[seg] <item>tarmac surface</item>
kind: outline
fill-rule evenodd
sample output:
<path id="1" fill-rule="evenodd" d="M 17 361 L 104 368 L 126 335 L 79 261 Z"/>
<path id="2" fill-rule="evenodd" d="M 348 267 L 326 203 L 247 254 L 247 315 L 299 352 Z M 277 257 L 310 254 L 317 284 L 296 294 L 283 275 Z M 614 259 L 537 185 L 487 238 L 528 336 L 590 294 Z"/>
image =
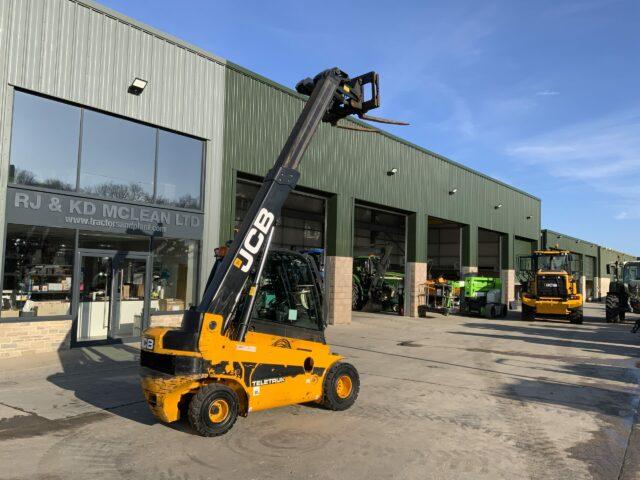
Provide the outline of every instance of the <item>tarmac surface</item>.
<path id="1" fill-rule="evenodd" d="M 559 321 L 520 322 L 516 311 L 500 320 L 430 314 L 430 318 L 407 318 L 385 315 L 355 314 L 353 324 L 328 327 L 328 342 L 359 369 L 362 383 L 359 399 L 350 410 L 335 413 L 311 406 L 295 406 L 251 414 L 221 438 L 201 438 L 184 422 L 168 425 L 157 423 L 148 411 L 139 389 L 136 347 L 125 345 L 87 348 L 0 363 L 0 480 L 117 479 L 197 480 L 204 479 L 473 479 L 640 479 L 640 434 L 634 426 L 639 406 L 639 368 L 640 336 L 629 333 L 632 324 L 604 324 L 602 305 L 587 304 L 583 326 Z"/>

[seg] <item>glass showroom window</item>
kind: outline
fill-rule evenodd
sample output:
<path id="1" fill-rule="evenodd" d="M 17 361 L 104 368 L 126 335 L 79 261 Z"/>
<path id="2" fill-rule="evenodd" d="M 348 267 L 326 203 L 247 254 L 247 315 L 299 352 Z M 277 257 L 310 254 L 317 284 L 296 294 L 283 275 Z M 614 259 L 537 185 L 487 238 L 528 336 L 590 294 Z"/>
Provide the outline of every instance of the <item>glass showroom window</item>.
<path id="1" fill-rule="evenodd" d="M 75 234 L 74 230 L 7 224 L 7 230 L 1 317 L 40 317 L 70 314 L 73 264 Z"/>
<path id="2" fill-rule="evenodd" d="M 16 91 L 14 97 L 12 133 L 10 155 L 10 182 L 20 184 L 37 186 L 68 191 L 76 189 L 76 178 L 80 129 L 81 109 L 67 104 Z"/>
<path id="3" fill-rule="evenodd" d="M 193 240 L 165 239 L 154 239 L 153 254 L 153 265 L 151 303 L 151 311 L 162 312 L 168 312 L 183 311 L 193 304 L 196 296 L 198 253 L 198 242 Z"/>
<path id="4" fill-rule="evenodd" d="M 14 93 L 14 105 L 10 160 L 9 182 L 67 191 L 76 191 L 117 200 L 127 200 L 200 210 L 204 141 L 196 139 L 114 116 L 19 91 Z M 79 151 L 80 155 L 80 185 L 77 181 Z"/>
<path id="5" fill-rule="evenodd" d="M 85 109 L 83 119 L 80 183 L 80 190 L 86 193 L 108 198 L 146 202 L 152 202 L 156 141 L 156 129 L 145 125 Z"/>
<path id="6" fill-rule="evenodd" d="M 186 208 L 200 208 L 203 148 L 203 141 L 165 131 L 159 129 L 156 195 L 156 203 Z"/>

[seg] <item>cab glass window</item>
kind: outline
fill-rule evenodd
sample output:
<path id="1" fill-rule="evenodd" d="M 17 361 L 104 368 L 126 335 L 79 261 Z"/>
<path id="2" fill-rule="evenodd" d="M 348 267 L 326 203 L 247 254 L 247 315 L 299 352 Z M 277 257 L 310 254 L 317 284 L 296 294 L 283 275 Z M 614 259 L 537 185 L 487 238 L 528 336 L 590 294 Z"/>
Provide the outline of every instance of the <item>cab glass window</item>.
<path id="1" fill-rule="evenodd" d="M 253 320 L 267 321 L 285 325 L 317 330 L 321 329 L 321 313 L 320 302 L 314 278 L 307 260 L 302 256 L 276 252 L 270 252 L 260 283 L 252 315 Z"/>

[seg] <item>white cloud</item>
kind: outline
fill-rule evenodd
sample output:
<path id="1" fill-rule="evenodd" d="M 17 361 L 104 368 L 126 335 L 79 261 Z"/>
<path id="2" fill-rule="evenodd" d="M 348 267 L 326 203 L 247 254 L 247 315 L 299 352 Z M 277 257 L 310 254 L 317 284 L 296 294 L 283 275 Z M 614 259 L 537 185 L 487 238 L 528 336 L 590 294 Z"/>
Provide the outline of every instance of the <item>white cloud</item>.
<path id="1" fill-rule="evenodd" d="M 507 153 L 529 164 L 545 168 L 550 175 L 557 177 L 594 181 L 623 180 L 630 175 L 640 175 L 640 108 L 638 110 L 578 124 L 551 132 L 545 135 L 523 140 L 514 144 L 507 148 Z M 627 188 L 626 182 L 621 181 L 619 186 Z"/>
<path id="2" fill-rule="evenodd" d="M 550 90 L 543 90 L 536 93 L 537 96 L 556 96 L 560 94 L 558 91 Z"/>
<path id="3" fill-rule="evenodd" d="M 579 188 L 593 197 L 601 196 L 601 202 L 611 214 L 610 219 L 622 221 L 640 219 L 640 189 L 637 182 L 640 177 L 640 108 L 591 121 L 580 123 L 539 136 L 517 142 L 507 148 L 507 153 L 529 167 L 537 169 L 552 177 L 556 177 L 570 186 Z"/>

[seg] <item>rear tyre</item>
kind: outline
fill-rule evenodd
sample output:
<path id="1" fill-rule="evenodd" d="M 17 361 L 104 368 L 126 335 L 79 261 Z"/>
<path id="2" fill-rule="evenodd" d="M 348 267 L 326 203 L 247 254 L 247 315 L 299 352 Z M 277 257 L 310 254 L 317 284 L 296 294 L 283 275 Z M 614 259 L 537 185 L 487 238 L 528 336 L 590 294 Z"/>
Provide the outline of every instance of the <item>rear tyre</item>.
<path id="1" fill-rule="evenodd" d="M 492 304 L 487 304 L 485 307 L 485 312 L 484 310 L 485 317 L 490 319 L 496 317 L 496 305 L 491 303 Z"/>
<path id="2" fill-rule="evenodd" d="M 583 312 L 582 308 L 571 311 L 569 315 L 569 319 L 571 324 L 582 324 L 583 322 Z"/>
<path id="3" fill-rule="evenodd" d="M 354 366 L 348 363 L 338 362 L 330 367 L 325 377 L 323 388 L 323 397 L 321 403 L 324 407 L 330 410 L 339 411 L 345 410 L 352 406 L 358 395 L 360 383 L 358 373 Z"/>
<path id="4" fill-rule="evenodd" d="M 523 303 L 522 306 L 521 316 L 521 320 L 526 321 L 534 321 L 535 319 L 535 307 L 532 307 L 527 305 Z"/>
<path id="5" fill-rule="evenodd" d="M 355 282 L 352 286 L 352 310 L 357 311 L 359 311 L 363 309 L 364 303 L 361 297 L 360 288 Z"/>
<path id="6" fill-rule="evenodd" d="M 216 384 L 211 384 L 201 388 L 193 397 L 189 405 L 188 415 L 191 426 L 201 435 L 207 437 L 219 436 L 225 433 L 231 429 L 237 419 L 239 402 L 236 393 L 230 388 L 224 385 Z"/>
<path id="7" fill-rule="evenodd" d="M 615 295 L 607 295 L 606 300 L 606 308 L 605 312 L 606 316 L 606 323 L 617 323 L 620 317 L 619 304 L 619 298 Z"/>
<path id="8" fill-rule="evenodd" d="M 621 323 L 625 321 L 626 313 L 625 311 L 620 311 L 619 314 L 619 320 Z"/>

